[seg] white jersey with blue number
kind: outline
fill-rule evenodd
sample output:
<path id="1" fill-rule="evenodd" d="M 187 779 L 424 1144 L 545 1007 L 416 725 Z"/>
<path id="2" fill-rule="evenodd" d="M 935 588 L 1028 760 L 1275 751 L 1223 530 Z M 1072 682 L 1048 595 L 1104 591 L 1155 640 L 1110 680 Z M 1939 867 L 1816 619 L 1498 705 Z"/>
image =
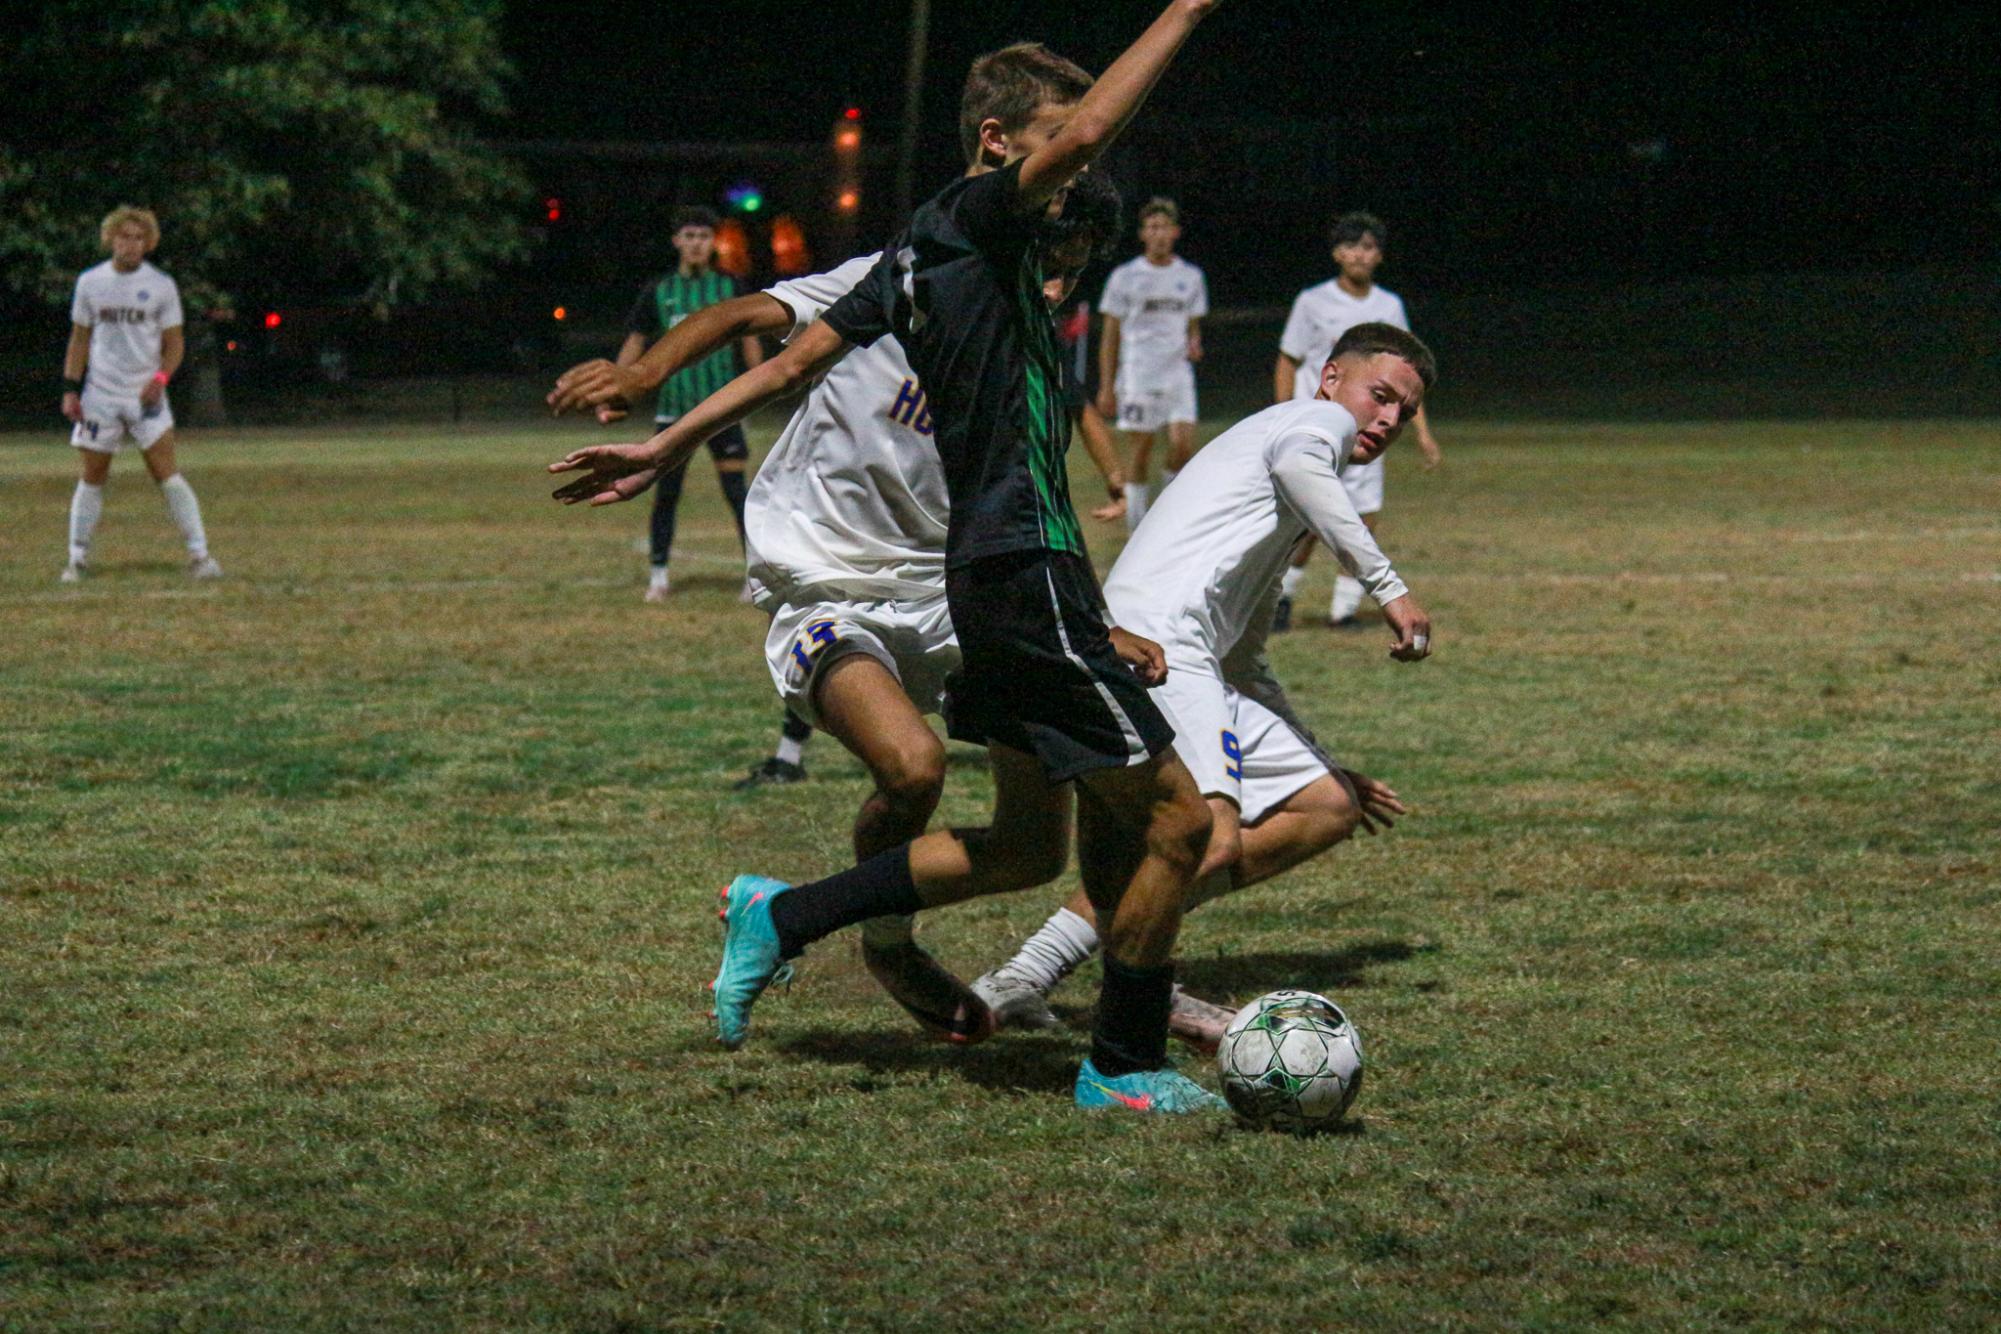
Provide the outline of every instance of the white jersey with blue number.
<path id="1" fill-rule="evenodd" d="M 949 509 L 944 477 L 923 392 L 897 340 L 886 336 L 869 347 L 855 347 L 807 394 L 760 467 L 746 499 L 747 566 L 757 604 L 766 608 L 810 594 L 816 599 L 904 599 L 942 596 Z M 873 254 L 848 261 L 830 272 L 777 283 L 766 291 L 792 312 L 794 338 L 858 283 L 879 259 Z"/>

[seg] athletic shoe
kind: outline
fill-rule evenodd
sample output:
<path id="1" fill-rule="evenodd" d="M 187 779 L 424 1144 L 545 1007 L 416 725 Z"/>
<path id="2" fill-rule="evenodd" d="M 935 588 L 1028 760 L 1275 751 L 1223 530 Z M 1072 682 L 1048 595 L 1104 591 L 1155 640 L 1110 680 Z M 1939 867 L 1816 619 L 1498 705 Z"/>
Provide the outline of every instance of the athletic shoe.
<path id="1" fill-rule="evenodd" d="M 995 970 L 980 977 L 971 985 L 971 991 L 991 1010 L 996 1027 L 1047 1029 L 1058 1026 L 1060 1021 L 1050 1008 L 1043 993 L 1028 980 L 1002 970 Z"/>
<path id="2" fill-rule="evenodd" d="M 1293 600 L 1288 596 L 1281 595 L 1275 603 L 1271 628 L 1272 633 L 1288 633 L 1292 626 Z"/>
<path id="3" fill-rule="evenodd" d="M 1088 1058 L 1079 1069 L 1073 1096 L 1077 1106 L 1086 1109 L 1123 1108 L 1134 1111 L 1167 1114 L 1179 1114 L 1228 1111 L 1228 1103 L 1171 1068 L 1136 1072 L 1114 1077 L 1102 1076 Z"/>
<path id="4" fill-rule="evenodd" d="M 764 876 L 738 875 L 721 894 L 722 908 L 719 915 L 726 929 L 722 964 L 711 986 L 718 1041 L 731 1050 L 739 1048 L 747 1037 L 751 1005 L 773 981 L 790 981 L 792 966 L 781 958 L 777 932 L 771 920 L 770 907 L 772 899 L 792 886 Z"/>
<path id="5" fill-rule="evenodd" d="M 199 581 L 219 579 L 223 577 L 222 567 L 210 556 L 205 555 L 191 560 L 189 566 L 189 578 Z"/>
<path id="6" fill-rule="evenodd" d="M 1210 1054 L 1215 1052 L 1235 1012 L 1191 995 L 1177 985 L 1173 989 L 1169 1020 L 1170 1033 Z"/>
<path id="7" fill-rule="evenodd" d="M 650 604 L 664 603 L 668 600 L 669 589 L 668 584 L 664 583 L 649 583 L 643 597 L 643 601 Z"/>
<path id="8" fill-rule="evenodd" d="M 863 945 L 863 959 L 870 973 L 885 990 L 926 1032 L 936 1039 L 961 1044 L 974 1044 L 991 1036 L 996 1027 L 995 1017 L 983 1000 L 912 940 L 886 946 Z"/>
<path id="9" fill-rule="evenodd" d="M 66 584 L 75 584 L 83 581 L 87 573 L 87 566 L 77 562 L 71 562 L 65 566 L 59 577 L 60 582 Z"/>
<path id="10" fill-rule="evenodd" d="M 732 785 L 732 791 L 748 791 L 764 785 L 784 785 L 804 781 L 807 775 L 802 765 L 781 760 L 774 756 L 766 759 L 749 771 L 747 775 Z"/>

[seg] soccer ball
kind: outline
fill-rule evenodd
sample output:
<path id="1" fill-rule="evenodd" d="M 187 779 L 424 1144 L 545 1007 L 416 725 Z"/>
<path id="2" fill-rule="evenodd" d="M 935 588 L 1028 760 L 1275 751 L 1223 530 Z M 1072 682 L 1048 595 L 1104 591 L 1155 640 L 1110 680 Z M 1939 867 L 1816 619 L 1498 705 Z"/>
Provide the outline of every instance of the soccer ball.
<path id="1" fill-rule="evenodd" d="M 1217 1053 L 1224 1096 L 1240 1118 L 1254 1126 L 1304 1134 L 1320 1130 L 1340 1120 L 1358 1091 L 1362 1080 L 1363 1052 L 1358 1032 L 1338 1006 L 1320 995 L 1301 990 L 1278 990 L 1244 1006 L 1230 1021 Z"/>

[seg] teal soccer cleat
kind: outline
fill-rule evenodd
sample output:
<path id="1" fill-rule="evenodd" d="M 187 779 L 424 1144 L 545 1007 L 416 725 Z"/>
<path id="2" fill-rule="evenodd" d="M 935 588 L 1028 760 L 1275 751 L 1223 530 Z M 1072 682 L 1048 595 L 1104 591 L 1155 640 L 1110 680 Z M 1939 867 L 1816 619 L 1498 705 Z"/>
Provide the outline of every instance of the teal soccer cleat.
<path id="1" fill-rule="evenodd" d="M 1078 1107 L 1086 1109 L 1121 1108 L 1140 1112 L 1179 1114 L 1228 1111 L 1228 1105 L 1223 1098 L 1209 1092 L 1193 1081 L 1171 1069 L 1135 1072 L 1115 1077 L 1103 1076 L 1088 1058 L 1081 1067 L 1075 1085 L 1075 1102 Z"/>
<path id="2" fill-rule="evenodd" d="M 792 886 L 764 876 L 742 875 L 733 880 L 721 894 L 725 940 L 721 967 L 711 986 L 718 1041 L 728 1049 L 740 1048 L 747 1036 L 751 1005 L 772 982 L 790 980 L 792 966 L 781 958 L 779 940 L 770 915 L 771 900 Z"/>

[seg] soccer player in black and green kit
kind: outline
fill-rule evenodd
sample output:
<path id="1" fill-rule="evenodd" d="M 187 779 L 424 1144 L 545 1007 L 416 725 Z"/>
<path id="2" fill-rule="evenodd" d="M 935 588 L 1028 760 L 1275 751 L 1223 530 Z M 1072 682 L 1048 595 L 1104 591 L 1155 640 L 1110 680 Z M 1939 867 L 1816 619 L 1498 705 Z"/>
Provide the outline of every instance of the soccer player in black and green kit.
<path id="1" fill-rule="evenodd" d="M 691 412 L 682 427 L 697 436 L 754 405 L 807 385 L 854 346 L 893 332 L 928 393 L 951 506 L 947 543 L 947 595 L 965 666 L 950 687 L 948 720 L 952 736 L 988 745 L 996 789 L 995 828 L 936 830 L 825 879 L 796 886 L 749 874 L 725 890 L 726 945 L 713 995 L 720 1041 L 734 1048 L 746 1039 L 751 1004 L 809 943 L 872 917 L 905 914 L 1020 886 L 1000 829 L 1051 823 L 1021 816 L 1024 808 L 1062 812 L 1076 790 L 1080 872 L 1095 909 L 1111 926 L 1091 1051 L 1074 1085 L 1077 1105 L 1169 1113 L 1222 1110 L 1223 1102 L 1168 1066 L 1165 1049 L 1180 907 L 1208 844 L 1210 814 L 1145 688 L 1165 678 L 1160 646 L 1108 626 L 1068 491 L 1064 459 L 1070 436 L 1056 338 L 1043 298 L 1045 254 L 1037 222 L 1061 211 L 1070 183 L 1117 135 L 1215 0 L 1175 0 L 1095 85 L 1079 68 L 1033 43 L 1009 48 L 976 62 L 961 106 L 969 173 L 922 207 L 870 276 L 776 357 Z M 597 459 L 576 494 L 604 504 L 640 490 L 650 459 L 638 450 L 631 459 Z M 1061 837 L 1046 852 L 1062 864 Z"/>
<path id="2" fill-rule="evenodd" d="M 687 316 L 737 295 L 734 280 L 714 268 L 717 215 L 708 208 L 690 205 L 674 212 L 672 240 L 678 256 L 677 267 L 640 290 L 627 321 L 627 335 L 616 362 L 623 367 L 637 360 L 647 347 Z M 666 427 L 737 375 L 736 352 L 725 348 L 670 377 L 659 389 L 655 417 L 656 432 Z M 650 602 L 665 600 L 669 587 L 668 566 L 685 472 L 683 468 L 659 479 L 650 520 L 651 573 L 645 599 Z M 708 441 L 721 487 L 731 506 L 741 541 L 744 528 L 748 445 L 740 427 L 733 426 Z M 745 368 L 756 367 L 763 358 L 757 338 L 740 341 Z M 605 413 L 602 420 L 613 420 L 617 414 Z"/>

